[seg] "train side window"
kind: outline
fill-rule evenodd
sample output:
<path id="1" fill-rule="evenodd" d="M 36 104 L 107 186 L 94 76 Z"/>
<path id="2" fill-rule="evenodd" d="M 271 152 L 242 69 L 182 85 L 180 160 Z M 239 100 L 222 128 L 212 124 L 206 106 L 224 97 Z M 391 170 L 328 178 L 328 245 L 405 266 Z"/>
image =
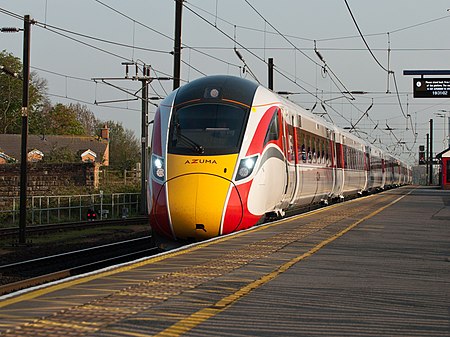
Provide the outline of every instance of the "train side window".
<path id="1" fill-rule="evenodd" d="M 347 169 L 349 168 L 349 162 L 348 149 L 347 145 L 343 145 L 344 155 L 344 168 Z"/>
<path id="2" fill-rule="evenodd" d="M 279 138 L 279 127 L 278 118 L 279 110 L 277 110 L 276 114 L 275 112 L 269 125 L 269 127 L 264 141 L 264 145 L 266 145 L 268 142 L 278 140 Z"/>
<path id="3" fill-rule="evenodd" d="M 318 138 L 314 138 L 314 161 L 317 163 L 321 162 L 320 161 L 320 147 L 319 140 Z"/>
<path id="4" fill-rule="evenodd" d="M 331 159 L 330 154 L 332 150 L 331 148 L 332 144 L 330 140 L 327 139 L 326 142 L 326 148 L 325 146 L 326 152 L 326 160 L 327 166 L 330 166 L 331 162 Z"/>
<path id="5" fill-rule="evenodd" d="M 298 158 L 299 162 L 301 159 L 304 163 L 306 160 L 305 141 L 305 137 L 304 132 L 303 132 L 299 130 L 297 134 L 297 138 L 298 154 Z"/>
<path id="6" fill-rule="evenodd" d="M 321 150 L 320 155 L 321 159 L 321 163 L 324 163 L 325 161 L 325 144 L 323 139 L 321 139 L 320 142 L 320 148 Z"/>
<path id="7" fill-rule="evenodd" d="M 355 163 L 354 149 L 350 147 L 349 146 L 348 151 L 349 164 L 348 167 L 349 169 L 353 169 L 355 168 L 354 161 Z"/>

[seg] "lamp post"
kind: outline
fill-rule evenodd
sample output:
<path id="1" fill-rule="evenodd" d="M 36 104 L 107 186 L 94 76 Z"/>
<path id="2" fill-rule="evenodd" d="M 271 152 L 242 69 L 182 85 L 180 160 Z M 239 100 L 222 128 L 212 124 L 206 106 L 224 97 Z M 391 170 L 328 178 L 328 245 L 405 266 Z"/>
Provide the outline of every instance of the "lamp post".
<path id="1" fill-rule="evenodd" d="M 30 31 L 32 21 L 29 15 L 24 15 L 24 26 L 23 30 L 24 34 L 23 41 L 23 68 L 22 79 L 23 83 L 22 98 L 22 108 L 21 113 L 22 117 L 21 132 L 21 154 L 20 177 L 20 205 L 19 228 L 19 244 L 23 246 L 26 242 L 26 228 L 27 206 L 27 151 L 28 129 L 28 116 L 29 94 L 30 64 Z M 18 28 L 1 28 L 0 32 L 18 32 L 23 29 Z"/>
<path id="2" fill-rule="evenodd" d="M 444 150 L 447 148 L 450 148 L 450 111 L 442 109 L 437 112 L 435 112 L 435 115 L 438 117 L 444 118 L 444 138 L 443 142 Z M 447 123 L 447 128 L 446 126 Z"/>

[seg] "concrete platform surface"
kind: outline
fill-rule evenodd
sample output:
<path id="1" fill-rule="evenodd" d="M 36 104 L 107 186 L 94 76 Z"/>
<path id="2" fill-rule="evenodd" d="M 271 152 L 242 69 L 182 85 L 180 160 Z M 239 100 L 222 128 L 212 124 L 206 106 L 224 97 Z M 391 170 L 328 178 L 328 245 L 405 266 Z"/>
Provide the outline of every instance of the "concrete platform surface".
<path id="1" fill-rule="evenodd" d="M 203 243 L 156 257 L 6 297 L 0 298 L 0 336 L 96 336 L 101 337 L 191 336 L 450 336 L 450 192 L 431 188 L 405 187 L 335 205 L 234 235 Z"/>

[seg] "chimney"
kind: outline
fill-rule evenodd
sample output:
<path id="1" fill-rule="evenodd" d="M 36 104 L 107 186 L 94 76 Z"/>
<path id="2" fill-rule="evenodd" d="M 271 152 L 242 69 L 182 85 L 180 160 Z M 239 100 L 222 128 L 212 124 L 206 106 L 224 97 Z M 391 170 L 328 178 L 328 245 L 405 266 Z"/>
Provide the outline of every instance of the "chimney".
<path id="1" fill-rule="evenodd" d="M 100 137 L 104 140 L 109 141 L 109 130 L 107 126 L 107 124 L 105 124 L 103 128 L 102 127 Z"/>

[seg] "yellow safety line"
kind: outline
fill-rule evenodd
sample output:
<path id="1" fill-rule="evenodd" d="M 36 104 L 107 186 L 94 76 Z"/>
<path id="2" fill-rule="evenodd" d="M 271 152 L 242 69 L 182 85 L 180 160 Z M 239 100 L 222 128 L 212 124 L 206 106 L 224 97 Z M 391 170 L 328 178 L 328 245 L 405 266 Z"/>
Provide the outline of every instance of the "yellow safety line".
<path id="1" fill-rule="evenodd" d="M 142 261 L 125 266 L 91 275 L 56 284 L 20 295 L 3 300 L 0 304 L 0 308 L 24 301 L 31 300 L 40 296 L 44 295 L 63 289 L 88 282 L 90 281 L 124 272 L 153 263 L 159 262 L 172 257 L 195 251 L 201 248 L 207 247 L 211 245 L 229 240 L 233 238 L 242 236 L 252 232 L 258 231 L 285 223 L 291 221 L 306 217 L 325 211 L 332 209 L 341 205 L 340 203 L 326 207 L 317 209 L 310 212 L 281 220 L 274 223 L 264 224 L 250 230 L 234 233 L 231 235 L 220 237 L 183 249 L 171 252 Z M 357 199 L 348 201 L 350 202 L 363 199 L 361 198 Z M 369 198 L 376 195 L 370 195 Z"/>
<path id="2" fill-rule="evenodd" d="M 113 333 L 127 336 L 134 337 L 152 337 L 153 335 L 139 333 L 122 330 L 112 329 L 114 330 L 108 330 L 109 333 Z"/>
<path id="3" fill-rule="evenodd" d="M 251 292 L 272 280 L 286 271 L 300 261 L 312 255 L 327 245 L 351 230 L 364 221 L 365 221 L 386 209 L 396 203 L 409 194 L 409 193 L 402 196 L 355 222 L 340 232 L 329 238 L 321 242 L 307 252 L 288 261 L 272 272 L 263 276 L 259 279 L 246 285 L 234 293 L 220 300 L 210 307 L 202 309 L 162 331 L 154 336 L 161 337 L 177 337 L 191 330 L 203 322 L 215 316 L 237 301 Z"/>

